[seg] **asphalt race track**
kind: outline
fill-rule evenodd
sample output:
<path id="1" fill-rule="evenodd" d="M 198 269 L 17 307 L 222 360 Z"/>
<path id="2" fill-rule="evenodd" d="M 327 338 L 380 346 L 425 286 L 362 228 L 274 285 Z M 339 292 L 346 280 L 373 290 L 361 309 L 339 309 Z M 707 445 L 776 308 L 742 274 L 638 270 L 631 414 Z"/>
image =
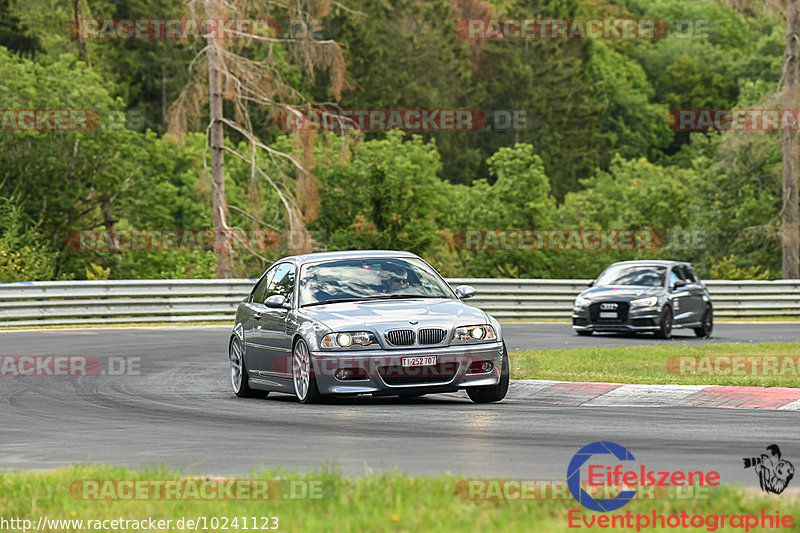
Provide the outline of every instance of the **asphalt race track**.
<path id="1" fill-rule="evenodd" d="M 691 345 L 706 343 L 744 343 L 787 342 L 796 343 L 800 342 L 800 322 L 772 323 L 715 323 L 712 337 L 708 339 L 697 338 L 691 329 L 674 329 L 672 339 L 657 339 L 651 334 L 595 334 L 586 338 L 576 335 L 568 323 L 513 323 L 503 324 L 503 332 L 509 350 L 522 349 L 542 349 L 575 348 L 587 346 L 607 347 L 628 346 L 648 346 L 658 343 L 667 343 L 684 342 Z"/>
<path id="2" fill-rule="evenodd" d="M 226 347 L 228 327 L 160 328 L 0 332 L 0 355 L 90 355 L 99 359 L 101 371 L 94 377 L 0 377 L 0 469 L 49 469 L 77 462 L 109 462 L 132 465 L 161 464 L 182 468 L 186 473 L 245 474 L 254 468 L 277 467 L 309 470 L 328 462 L 349 474 L 395 469 L 417 474 L 436 474 L 443 471 L 471 476 L 564 479 L 569 460 L 580 447 L 596 440 L 610 440 L 622 444 L 651 469 L 714 469 L 721 472 L 723 481 L 758 486 L 754 473 L 742 467 L 742 458 L 761 455 L 768 444 L 778 443 L 789 461 L 800 461 L 800 426 L 797 412 L 736 409 L 557 407 L 512 400 L 481 407 L 455 395 L 436 395 L 406 400 L 365 397 L 337 400 L 321 405 L 300 406 L 292 396 L 275 394 L 264 400 L 237 399 L 230 391 Z M 679 332 L 673 341 L 657 341 L 651 337 L 597 336 L 576 337 L 568 324 L 506 324 L 505 333 L 510 348 L 554 348 L 584 346 L 650 345 L 656 342 L 800 342 L 800 327 L 796 324 L 717 324 L 712 340 L 696 339 L 691 332 Z"/>

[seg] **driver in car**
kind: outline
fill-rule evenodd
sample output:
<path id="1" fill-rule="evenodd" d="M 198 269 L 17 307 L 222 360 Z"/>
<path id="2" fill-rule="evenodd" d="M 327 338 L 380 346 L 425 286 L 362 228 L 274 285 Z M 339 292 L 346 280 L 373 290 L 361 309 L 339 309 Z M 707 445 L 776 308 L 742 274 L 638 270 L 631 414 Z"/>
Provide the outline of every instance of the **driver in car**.
<path id="1" fill-rule="evenodd" d="M 384 292 L 389 293 L 395 293 L 409 286 L 407 269 L 397 266 L 391 265 L 386 271 L 387 276 L 383 286 Z"/>

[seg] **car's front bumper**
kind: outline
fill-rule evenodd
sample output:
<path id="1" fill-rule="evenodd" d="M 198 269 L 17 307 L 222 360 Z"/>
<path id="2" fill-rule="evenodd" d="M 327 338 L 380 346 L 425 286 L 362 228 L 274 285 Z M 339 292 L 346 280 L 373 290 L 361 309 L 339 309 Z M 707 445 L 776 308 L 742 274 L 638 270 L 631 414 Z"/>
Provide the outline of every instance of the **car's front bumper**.
<path id="1" fill-rule="evenodd" d="M 640 332 L 655 331 L 660 329 L 660 307 L 630 308 L 624 320 L 616 320 L 592 319 L 590 315 L 589 307 L 588 307 L 573 308 L 572 319 L 573 328 L 578 331 L 615 332 Z"/>
<path id="2" fill-rule="evenodd" d="M 503 342 L 488 343 L 441 347 L 385 350 L 381 349 L 345 352 L 316 351 L 311 354 L 318 388 L 321 394 L 412 394 L 422 391 L 433 391 L 454 390 L 467 387 L 496 385 L 499 381 L 503 355 Z M 437 367 L 419 367 L 403 368 L 401 362 L 404 357 L 436 356 Z M 469 373 L 471 364 L 489 360 L 493 367 L 489 372 Z M 357 379 L 338 379 L 335 372 L 341 369 L 361 369 Z"/>

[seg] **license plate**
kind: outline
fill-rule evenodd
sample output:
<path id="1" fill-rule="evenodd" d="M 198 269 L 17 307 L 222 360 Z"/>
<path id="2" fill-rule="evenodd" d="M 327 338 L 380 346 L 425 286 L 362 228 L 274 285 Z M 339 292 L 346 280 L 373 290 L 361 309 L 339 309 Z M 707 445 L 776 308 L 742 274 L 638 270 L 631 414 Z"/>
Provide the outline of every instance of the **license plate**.
<path id="1" fill-rule="evenodd" d="M 404 367 L 427 366 L 434 365 L 436 364 L 436 356 L 422 356 L 420 357 L 407 357 L 401 359 L 401 366 Z"/>
<path id="2" fill-rule="evenodd" d="M 617 318 L 618 314 L 615 312 L 600 312 L 599 316 L 602 318 L 606 319 Z"/>

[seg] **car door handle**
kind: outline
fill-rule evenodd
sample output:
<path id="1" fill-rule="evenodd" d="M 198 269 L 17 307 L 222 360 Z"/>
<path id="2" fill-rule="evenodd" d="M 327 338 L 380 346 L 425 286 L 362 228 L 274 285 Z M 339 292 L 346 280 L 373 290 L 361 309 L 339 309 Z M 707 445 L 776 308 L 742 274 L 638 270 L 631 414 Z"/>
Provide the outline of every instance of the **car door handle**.
<path id="1" fill-rule="evenodd" d="M 253 314 L 253 318 L 256 320 L 260 320 L 261 318 L 261 314 L 256 312 L 256 313 Z"/>

